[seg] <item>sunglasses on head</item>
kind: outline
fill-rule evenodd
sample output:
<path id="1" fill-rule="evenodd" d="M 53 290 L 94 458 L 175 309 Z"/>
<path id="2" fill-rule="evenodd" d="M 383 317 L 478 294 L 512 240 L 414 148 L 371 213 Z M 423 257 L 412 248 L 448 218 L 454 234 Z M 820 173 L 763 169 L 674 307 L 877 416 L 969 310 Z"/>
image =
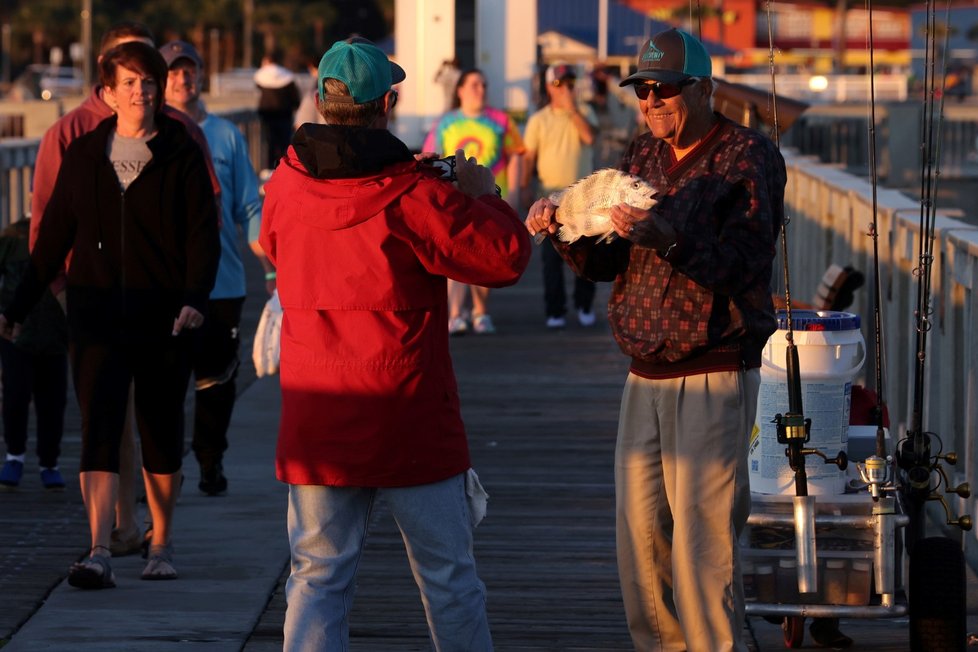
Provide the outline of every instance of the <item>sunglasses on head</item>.
<path id="1" fill-rule="evenodd" d="M 679 95 L 684 87 L 695 83 L 700 80 L 694 77 L 690 77 L 673 84 L 657 82 L 633 85 L 637 97 L 641 100 L 647 100 L 650 94 L 654 93 L 657 98 L 662 99 L 668 99 Z"/>

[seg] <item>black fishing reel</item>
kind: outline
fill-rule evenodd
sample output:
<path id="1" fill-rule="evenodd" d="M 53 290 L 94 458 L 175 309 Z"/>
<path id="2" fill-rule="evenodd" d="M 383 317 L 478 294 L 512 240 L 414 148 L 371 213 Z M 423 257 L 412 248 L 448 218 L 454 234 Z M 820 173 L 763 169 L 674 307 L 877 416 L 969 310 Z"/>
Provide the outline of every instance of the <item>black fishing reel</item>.
<path id="1" fill-rule="evenodd" d="M 955 466 L 958 460 L 957 454 L 953 452 L 942 453 L 939 438 L 936 434 L 928 432 L 909 434 L 897 445 L 897 463 L 904 473 L 904 485 L 909 495 L 914 496 L 921 501 L 938 501 L 946 514 L 946 524 L 956 526 L 965 531 L 971 530 L 973 524 L 970 515 L 952 516 L 950 507 L 945 499 L 945 495 L 956 495 L 963 499 L 971 496 L 970 484 L 965 482 L 955 486 L 951 486 L 944 464 Z M 932 453 L 932 440 L 938 441 L 938 453 Z M 936 473 L 937 479 L 936 483 L 931 481 Z M 944 491 L 939 491 L 943 485 Z"/>
<path id="2" fill-rule="evenodd" d="M 811 426 L 811 419 L 805 418 L 798 414 L 789 413 L 783 415 L 779 413 L 775 415 L 773 422 L 776 424 L 776 434 L 778 443 L 787 446 L 784 453 L 789 459 L 789 464 L 794 471 L 804 465 L 803 456 L 815 455 L 821 458 L 825 464 L 832 464 L 844 471 L 848 465 L 848 458 L 845 452 L 841 450 L 835 457 L 829 458 L 823 451 L 803 446 L 810 440 Z"/>
<path id="3" fill-rule="evenodd" d="M 433 159 L 425 159 L 422 163 L 439 171 L 439 178 L 451 182 L 457 182 L 456 160 L 456 156 L 452 155 L 443 158 Z M 502 197 L 501 188 L 495 184 L 495 192 L 498 197 Z"/>

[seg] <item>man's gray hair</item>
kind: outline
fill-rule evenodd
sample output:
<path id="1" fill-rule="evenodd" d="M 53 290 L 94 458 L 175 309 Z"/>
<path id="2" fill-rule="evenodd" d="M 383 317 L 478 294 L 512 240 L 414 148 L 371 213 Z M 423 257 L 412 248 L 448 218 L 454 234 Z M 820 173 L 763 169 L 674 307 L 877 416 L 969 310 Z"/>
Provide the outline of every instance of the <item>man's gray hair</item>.
<path id="1" fill-rule="evenodd" d="M 327 123 L 331 125 L 359 126 L 364 127 L 370 126 L 377 118 L 383 115 L 385 94 L 378 98 L 364 103 L 358 104 L 350 102 L 331 102 L 327 100 L 321 101 L 318 107 L 319 112 Z M 346 84 L 330 77 L 322 81 L 326 95 L 351 97 L 351 94 Z"/>

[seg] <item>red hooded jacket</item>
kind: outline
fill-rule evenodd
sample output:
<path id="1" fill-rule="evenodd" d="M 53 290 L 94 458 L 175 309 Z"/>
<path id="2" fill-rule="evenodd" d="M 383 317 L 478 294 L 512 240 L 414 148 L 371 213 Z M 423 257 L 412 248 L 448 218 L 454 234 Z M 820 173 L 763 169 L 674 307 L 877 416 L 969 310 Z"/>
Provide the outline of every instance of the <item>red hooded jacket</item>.
<path id="1" fill-rule="evenodd" d="M 266 187 L 260 243 L 277 268 L 278 291 L 284 312 L 280 360 L 282 407 L 276 462 L 278 479 L 291 484 L 383 487 L 416 485 L 439 481 L 467 470 L 470 460 L 448 344 L 446 278 L 496 288 L 515 283 L 530 260 L 529 234 L 513 210 L 496 196 L 468 197 L 415 161 L 405 146 L 386 130 L 304 124 Z"/>

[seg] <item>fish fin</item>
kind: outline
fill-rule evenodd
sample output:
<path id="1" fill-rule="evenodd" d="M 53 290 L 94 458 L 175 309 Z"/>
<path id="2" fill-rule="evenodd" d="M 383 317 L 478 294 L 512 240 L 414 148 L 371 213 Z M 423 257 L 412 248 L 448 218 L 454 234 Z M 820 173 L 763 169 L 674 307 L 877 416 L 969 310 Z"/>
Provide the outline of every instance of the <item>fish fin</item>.
<path id="1" fill-rule="evenodd" d="M 574 242 L 580 238 L 580 234 L 566 226 L 561 226 L 557 233 L 557 237 L 561 242 L 568 243 Z"/>
<path id="2" fill-rule="evenodd" d="M 551 193 L 548 198 L 550 202 L 554 204 L 559 206 L 567 190 L 556 191 Z"/>
<path id="3" fill-rule="evenodd" d="M 597 243 L 603 242 L 609 244 L 613 242 L 618 236 L 617 231 L 612 230 L 602 235 L 602 237 L 598 239 Z"/>

